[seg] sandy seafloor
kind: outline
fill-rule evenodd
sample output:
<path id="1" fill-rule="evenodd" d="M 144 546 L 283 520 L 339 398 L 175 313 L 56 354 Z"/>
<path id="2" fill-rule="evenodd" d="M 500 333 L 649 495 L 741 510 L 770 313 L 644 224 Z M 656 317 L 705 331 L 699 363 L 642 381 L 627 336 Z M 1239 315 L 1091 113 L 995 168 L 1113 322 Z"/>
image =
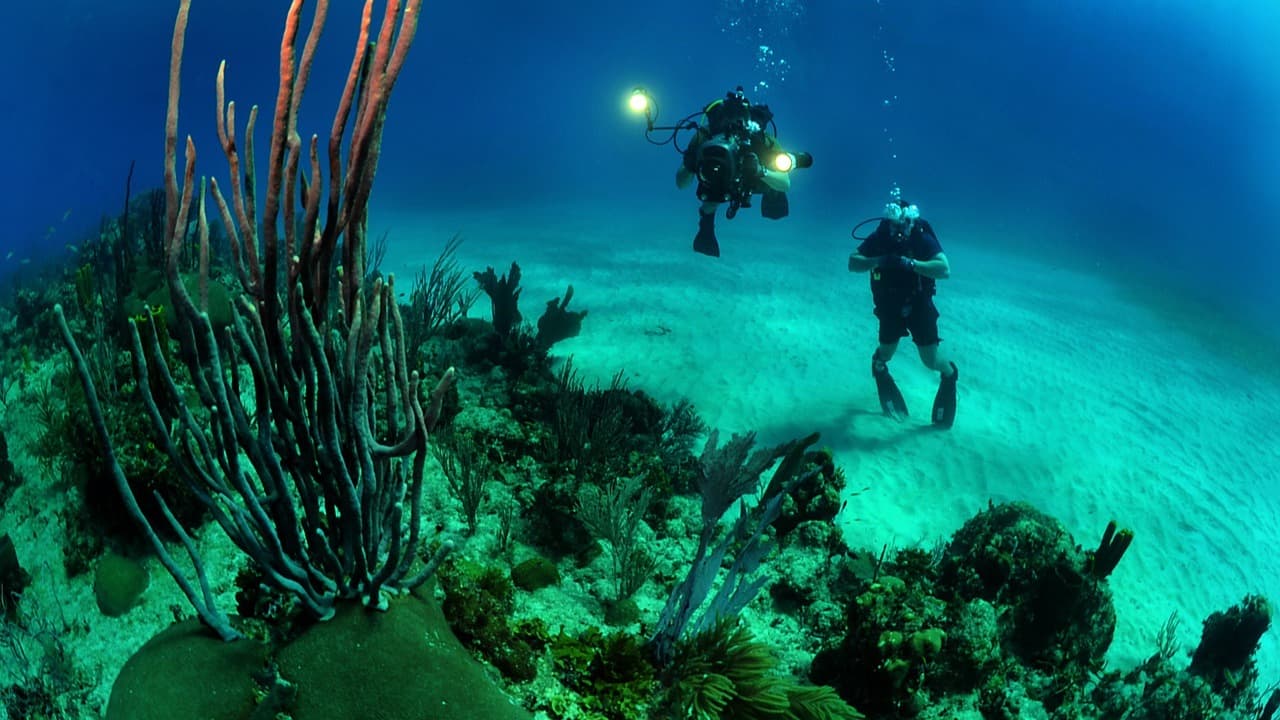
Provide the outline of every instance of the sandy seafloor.
<path id="1" fill-rule="evenodd" d="M 880 548 L 885 544 L 933 546 L 991 501 L 1025 500 L 1062 521 L 1080 545 L 1094 547 L 1109 519 L 1134 530 L 1136 541 L 1111 579 L 1120 626 L 1107 660 L 1129 667 L 1153 654 L 1156 633 L 1174 610 L 1182 617 L 1181 644 L 1193 650 L 1204 618 L 1254 592 L 1280 600 L 1280 353 L 1277 344 L 1147 275 L 1073 256 L 1068 232 L 1057 237 L 1035 226 L 1036 253 L 1007 251 L 1025 238 L 938 229 L 953 271 L 936 296 L 944 347 L 960 368 L 958 418 L 952 432 L 936 433 L 927 423 L 938 378 L 923 367 L 908 339 L 890 366 L 914 415 L 902 425 L 880 415 L 869 365 L 877 337 L 867 278 L 846 269 L 852 218 L 761 220 L 753 209 L 716 224 L 723 257 L 710 259 L 689 250 L 695 225 L 692 205 L 678 216 L 603 209 L 594 213 L 552 208 L 466 213 L 447 216 L 384 215 L 393 240 L 385 265 L 403 278 L 434 257 L 450 234 L 463 235 L 458 257 L 464 267 L 505 269 L 516 259 L 523 272 L 522 311 L 530 322 L 571 283 L 576 291 L 570 308 L 589 309 L 581 336 L 554 347 L 590 379 L 606 385 L 617 371 L 665 403 L 687 396 L 721 432 L 758 431 L 763 441 L 778 442 L 817 430 L 846 470 L 854 497 L 841 520 L 850 546 Z M 1260 658 L 1263 683 L 1280 680 L 1280 640 L 1275 629 L 1264 638 Z M 472 313 L 488 316 L 484 298 Z"/>

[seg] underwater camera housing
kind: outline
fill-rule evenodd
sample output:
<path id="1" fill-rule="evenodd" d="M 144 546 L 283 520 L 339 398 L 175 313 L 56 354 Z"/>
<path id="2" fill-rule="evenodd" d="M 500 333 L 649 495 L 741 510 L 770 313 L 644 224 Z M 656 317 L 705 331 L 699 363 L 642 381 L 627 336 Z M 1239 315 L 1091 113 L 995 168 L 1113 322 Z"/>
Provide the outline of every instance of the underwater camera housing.
<path id="1" fill-rule="evenodd" d="M 740 137 L 738 133 L 724 133 L 707 140 L 697 150 L 696 173 L 699 180 L 698 199 L 705 201 L 730 203 L 726 216 L 732 218 L 740 207 L 752 207 L 752 195 L 757 193 L 762 196 L 761 215 L 768 219 L 781 219 L 789 214 L 789 205 L 786 193 L 766 187 L 760 182 L 765 168 L 756 152 L 750 150 L 750 137 Z M 788 172 L 797 168 L 804 169 L 812 166 L 813 156 L 807 152 L 793 153 L 779 152 L 770 161 L 770 165 L 775 171 Z"/>
<path id="2" fill-rule="evenodd" d="M 750 189 L 745 187 L 745 171 L 752 158 L 758 168 L 759 162 L 754 153 L 744 149 L 741 143 L 733 135 L 722 134 L 705 141 L 697 150 L 696 173 L 700 183 L 699 198 L 706 201 L 725 202 L 737 199 L 744 206 L 750 207 Z"/>

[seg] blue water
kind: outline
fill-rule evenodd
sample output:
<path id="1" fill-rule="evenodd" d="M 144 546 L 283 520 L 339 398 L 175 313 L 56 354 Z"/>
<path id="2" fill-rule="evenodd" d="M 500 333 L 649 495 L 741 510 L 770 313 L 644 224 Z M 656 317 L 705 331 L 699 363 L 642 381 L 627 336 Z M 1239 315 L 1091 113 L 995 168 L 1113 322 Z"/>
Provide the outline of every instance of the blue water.
<path id="1" fill-rule="evenodd" d="M 1125 272 L 1156 277 L 1194 298 L 1221 303 L 1265 324 L 1280 297 L 1266 270 L 1280 262 L 1276 229 L 1280 216 L 1280 136 L 1273 121 L 1280 109 L 1280 6 L 1270 2 L 1239 2 L 1212 8 L 1202 3 L 1076 0 L 1072 2 L 849 0 L 752 2 L 653 0 L 645 3 L 510 2 L 428 3 L 420 35 L 390 112 L 375 205 L 427 209 L 553 203 L 616 207 L 619 218 L 670 205 L 675 152 L 643 142 L 640 123 L 623 108 L 626 93 L 640 83 L 661 102 L 661 121 L 674 121 L 739 84 L 775 110 L 782 142 L 814 152 L 816 165 L 796 182 L 792 214 L 856 221 L 876 212 L 896 186 L 942 227 L 992 228 L 992 239 L 1025 253 L 1069 251 Z M 176 2 L 132 1 L 10 4 L 0 37 L 6 75 L 0 115 L 7 150 L 0 205 L 5 224 L 0 257 L 55 258 L 94 233 L 102 216 L 119 212 L 130 162 L 134 161 L 133 191 L 159 186 L 169 36 Z M 195 0 L 188 39 L 181 127 L 198 141 L 201 173 L 226 173 L 214 139 L 212 80 L 219 58 L 229 61 L 229 93 L 241 106 L 263 105 L 262 139 L 273 99 L 281 0 Z M 349 55 L 359 3 L 336 0 L 304 110 L 303 131 L 326 133 Z"/>

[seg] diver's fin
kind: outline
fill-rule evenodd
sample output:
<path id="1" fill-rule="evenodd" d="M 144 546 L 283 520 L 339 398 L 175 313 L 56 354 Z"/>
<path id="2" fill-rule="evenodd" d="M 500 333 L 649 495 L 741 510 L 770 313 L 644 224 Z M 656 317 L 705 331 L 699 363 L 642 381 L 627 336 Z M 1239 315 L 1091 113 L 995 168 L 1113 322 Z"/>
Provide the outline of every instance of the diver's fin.
<path id="1" fill-rule="evenodd" d="M 767 188 L 762 192 L 761 209 L 761 215 L 768 219 L 781 219 L 786 217 L 789 213 L 789 203 L 787 193 Z"/>
<path id="2" fill-rule="evenodd" d="M 909 414 L 904 398 L 888 370 L 887 366 L 879 359 L 878 354 L 873 354 L 872 371 L 875 380 L 880 401 L 884 414 L 899 420 L 905 419 Z"/>
<path id="3" fill-rule="evenodd" d="M 952 427 L 956 414 L 958 369 L 953 361 L 951 365 L 953 372 L 952 376 L 942 378 L 934 401 L 932 417 L 932 424 L 946 430 Z"/>
<path id="4" fill-rule="evenodd" d="M 713 257 L 720 257 L 720 249 L 715 235 L 714 226 L 715 214 L 708 215 L 699 213 L 699 228 L 693 242 L 693 251 Z"/>

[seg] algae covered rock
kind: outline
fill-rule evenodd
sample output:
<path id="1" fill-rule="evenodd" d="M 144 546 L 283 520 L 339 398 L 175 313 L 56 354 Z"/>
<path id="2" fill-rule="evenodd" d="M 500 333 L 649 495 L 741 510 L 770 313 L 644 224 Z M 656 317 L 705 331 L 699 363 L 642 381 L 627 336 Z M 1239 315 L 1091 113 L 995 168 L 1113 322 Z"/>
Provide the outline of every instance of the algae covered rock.
<path id="1" fill-rule="evenodd" d="M 277 658 L 282 676 L 297 687 L 297 704 L 289 713 L 293 720 L 332 720 L 336 718 L 366 718 L 370 720 L 528 720 L 531 715 L 513 702 L 491 679 L 450 630 L 436 601 L 413 594 L 393 600 L 387 612 L 370 611 L 357 604 L 342 605 L 333 619 L 315 625 L 283 649 Z"/>
<path id="2" fill-rule="evenodd" d="M 255 708 L 253 675 L 265 665 L 268 648 L 251 640 L 225 643 L 194 618 L 174 625 L 152 638 L 128 660 L 113 686 L 105 720 L 246 720 Z"/>
<path id="3" fill-rule="evenodd" d="M 561 578 L 557 567 L 550 561 L 541 557 L 533 557 L 518 564 L 511 570 L 511 579 L 515 587 L 528 591 L 533 591 L 549 586 L 559 584 Z"/>
<path id="4" fill-rule="evenodd" d="M 109 617 L 119 617 L 127 613 L 137 605 L 149 584 L 149 575 L 145 567 L 138 561 L 109 551 L 99 562 L 96 568 L 93 587 L 98 607 L 103 614 Z"/>
<path id="5" fill-rule="evenodd" d="M 387 612 L 370 610 L 356 603 L 342 603 L 331 620 L 311 625 L 277 651 L 250 638 L 224 643 L 194 619 L 176 624 L 146 643 L 126 664 L 113 688 L 105 720 L 257 720 L 284 714 L 295 720 L 334 720 L 350 718 L 365 720 L 528 720 L 532 716 L 512 701 L 452 634 L 436 602 L 420 593 L 393 599 Z"/>

